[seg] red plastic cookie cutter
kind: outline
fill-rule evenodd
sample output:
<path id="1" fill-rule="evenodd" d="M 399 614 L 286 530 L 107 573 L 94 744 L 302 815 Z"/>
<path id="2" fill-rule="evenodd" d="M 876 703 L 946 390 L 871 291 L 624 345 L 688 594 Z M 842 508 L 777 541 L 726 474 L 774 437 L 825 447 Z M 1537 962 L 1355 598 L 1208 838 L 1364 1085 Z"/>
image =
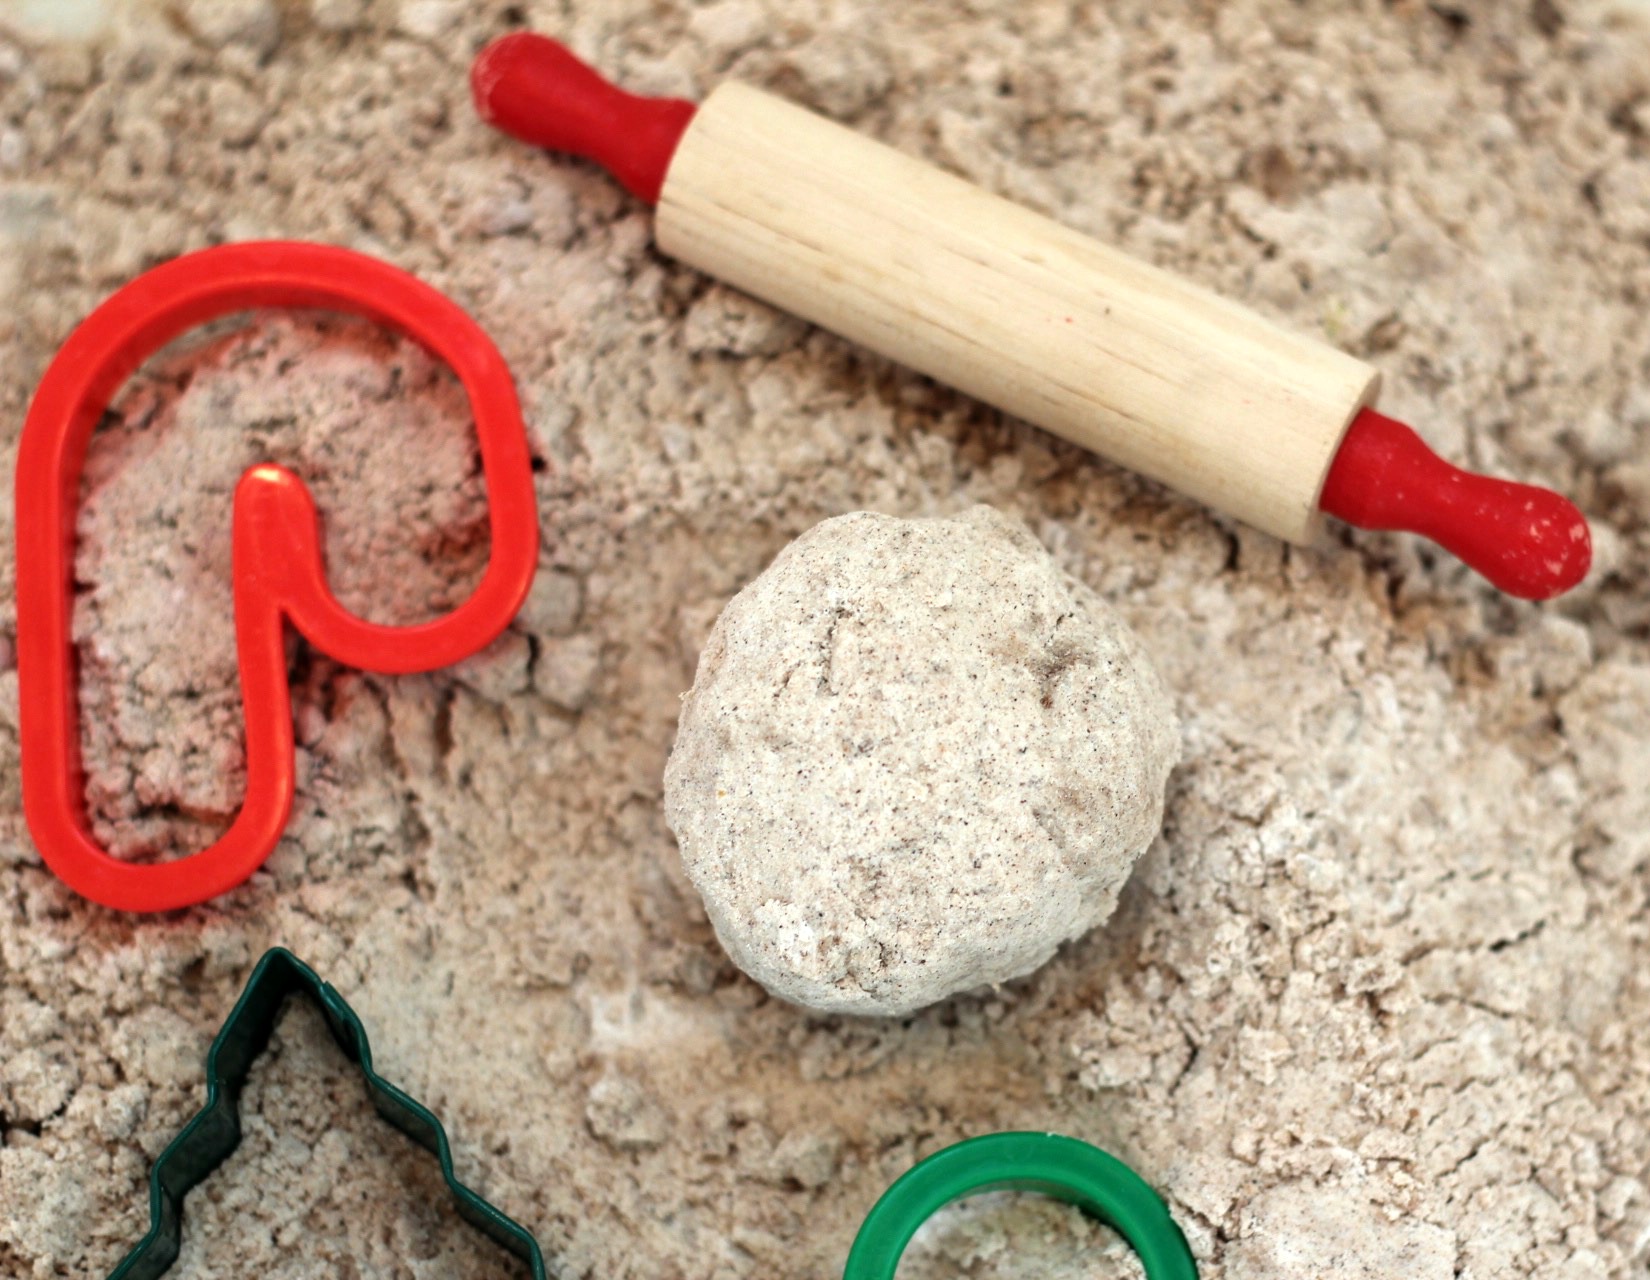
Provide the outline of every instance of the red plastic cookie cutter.
<path id="1" fill-rule="evenodd" d="M 399 268 L 342 248 L 298 242 L 256 242 L 222 246 L 187 255 L 140 276 L 107 299 L 72 333 L 46 372 L 24 423 L 16 471 L 17 581 L 22 791 L 28 827 L 48 866 L 77 893 L 104 905 L 128 911 L 161 911 L 201 903 L 242 883 L 272 852 L 289 818 L 295 783 L 292 717 L 282 622 L 289 621 L 317 648 L 352 667 L 387 673 L 427 672 L 485 648 L 507 625 L 531 588 L 540 538 L 529 455 L 516 391 L 503 356 L 469 315 L 448 298 Z M 246 791 L 242 807 L 227 832 L 206 850 L 153 866 L 124 862 L 104 852 L 91 835 L 85 809 L 72 631 L 74 532 L 81 471 L 90 435 L 113 394 L 144 359 L 180 334 L 227 313 L 274 307 L 332 310 L 370 317 L 420 342 L 458 373 L 474 416 L 489 503 L 491 553 L 483 578 L 468 600 L 438 620 L 406 627 L 367 623 L 341 606 L 326 583 L 314 500 L 298 476 L 274 463 L 250 467 L 237 484 L 233 510 L 232 558 L 237 657 L 245 718 Z"/>

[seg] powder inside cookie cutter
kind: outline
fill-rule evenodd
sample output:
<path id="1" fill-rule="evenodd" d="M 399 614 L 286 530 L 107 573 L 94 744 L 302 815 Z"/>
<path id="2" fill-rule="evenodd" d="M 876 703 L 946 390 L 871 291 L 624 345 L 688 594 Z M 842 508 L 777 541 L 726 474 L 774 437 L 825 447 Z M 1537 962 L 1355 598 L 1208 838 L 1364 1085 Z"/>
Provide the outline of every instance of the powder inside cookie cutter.
<path id="1" fill-rule="evenodd" d="M 508 625 L 530 590 L 540 544 L 533 480 L 520 407 L 508 367 L 490 339 L 461 308 L 427 284 L 389 264 L 338 247 L 298 242 L 252 242 L 218 247 L 180 257 L 137 278 L 106 300 L 71 334 L 46 372 L 25 420 L 16 469 L 17 585 L 22 792 L 27 823 L 46 864 L 77 893 L 107 906 L 139 913 L 175 909 L 205 901 L 242 883 L 268 858 L 287 823 L 295 788 L 293 730 L 283 629 L 289 622 L 317 648 L 349 666 L 385 673 L 428 672 L 484 649 Z M 182 333 L 226 314 L 266 307 L 316 308 L 358 314 L 382 322 L 423 344 L 457 372 L 474 415 L 489 504 L 491 551 L 485 574 L 472 595 L 447 616 L 404 628 L 369 623 L 342 607 L 327 584 L 314 501 L 297 475 L 275 464 L 256 465 L 241 476 L 234 501 L 233 572 L 238 665 L 245 716 L 246 793 L 241 809 L 225 834 L 202 852 L 153 866 L 123 862 L 100 848 L 85 813 L 72 624 L 75 513 L 88 440 L 112 395 L 145 358 Z"/>

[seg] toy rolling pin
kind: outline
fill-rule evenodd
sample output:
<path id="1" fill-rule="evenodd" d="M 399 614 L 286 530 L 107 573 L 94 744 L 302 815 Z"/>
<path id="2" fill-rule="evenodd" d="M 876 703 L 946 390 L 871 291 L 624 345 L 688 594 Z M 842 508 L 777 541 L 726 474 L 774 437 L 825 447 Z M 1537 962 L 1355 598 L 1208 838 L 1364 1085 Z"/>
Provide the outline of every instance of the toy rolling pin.
<path id="1" fill-rule="evenodd" d="M 596 160 L 641 199 L 657 205 L 656 238 L 662 252 L 1292 543 L 1310 542 L 1321 510 L 1362 528 L 1413 531 L 1440 543 L 1511 595 L 1547 599 L 1580 583 L 1591 563 L 1587 522 L 1569 501 L 1545 489 L 1465 473 L 1435 456 L 1411 429 L 1372 410 L 1381 375 L 1375 368 L 944 172 L 747 85 L 725 82 L 702 105 L 626 94 L 546 37 L 521 32 L 498 39 L 477 56 L 470 79 L 480 117 L 523 141 Z"/>

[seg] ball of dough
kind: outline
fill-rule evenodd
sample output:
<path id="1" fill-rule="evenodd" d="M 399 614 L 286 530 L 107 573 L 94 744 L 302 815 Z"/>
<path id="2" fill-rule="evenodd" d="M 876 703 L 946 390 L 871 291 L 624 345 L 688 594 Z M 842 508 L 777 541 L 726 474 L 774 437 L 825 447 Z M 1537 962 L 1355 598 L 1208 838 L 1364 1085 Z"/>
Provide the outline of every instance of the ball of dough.
<path id="1" fill-rule="evenodd" d="M 704 648 L 665 775 L 665 813 L 719 938 L 737 965 L 776 996 L 817 1010 L 872 1015 L 903 1015 L 957 992 L 1022 976 L 1044 963 L 1059 945 L 1106 920 L 1133 865 L 1160 829 L 1166 780 L 1179 755 L 1179 733 L 1170 698 L 1134 635 L 1092 590 L 1063 572 L 1027 529 L 980 506 L 952 519 L 908 520 L 861 512 L 825 521 L 798 539 L 725 607 Z"/>

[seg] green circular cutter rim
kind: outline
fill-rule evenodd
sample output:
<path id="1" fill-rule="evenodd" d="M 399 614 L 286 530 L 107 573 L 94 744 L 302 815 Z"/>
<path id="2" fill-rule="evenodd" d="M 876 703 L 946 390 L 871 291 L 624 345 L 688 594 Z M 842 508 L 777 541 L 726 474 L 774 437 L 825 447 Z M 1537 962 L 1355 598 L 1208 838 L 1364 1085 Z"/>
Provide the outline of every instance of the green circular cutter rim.
<path id="1" fill-rule="evenodd" d="M 1140 1258 L 1148 1280 L 1197 1280 L 1198 1269 L 1185 1239 L 1159 1195 L 1129 1167 L 1103 1151 L 1077 1139 L 1046 1133 L 1012 1132 L 983 1136 L 948 1147 L 916 1165 L 889 1188 L 865 1219 L 851 1249 L 843 1280 L 895 1280 L 900 1258 L 921 1225 L 943 1207 L 972 1195 L 1004 1190 L 1037 1192 L 1070 1203 L 1119 1232 Z"/>

